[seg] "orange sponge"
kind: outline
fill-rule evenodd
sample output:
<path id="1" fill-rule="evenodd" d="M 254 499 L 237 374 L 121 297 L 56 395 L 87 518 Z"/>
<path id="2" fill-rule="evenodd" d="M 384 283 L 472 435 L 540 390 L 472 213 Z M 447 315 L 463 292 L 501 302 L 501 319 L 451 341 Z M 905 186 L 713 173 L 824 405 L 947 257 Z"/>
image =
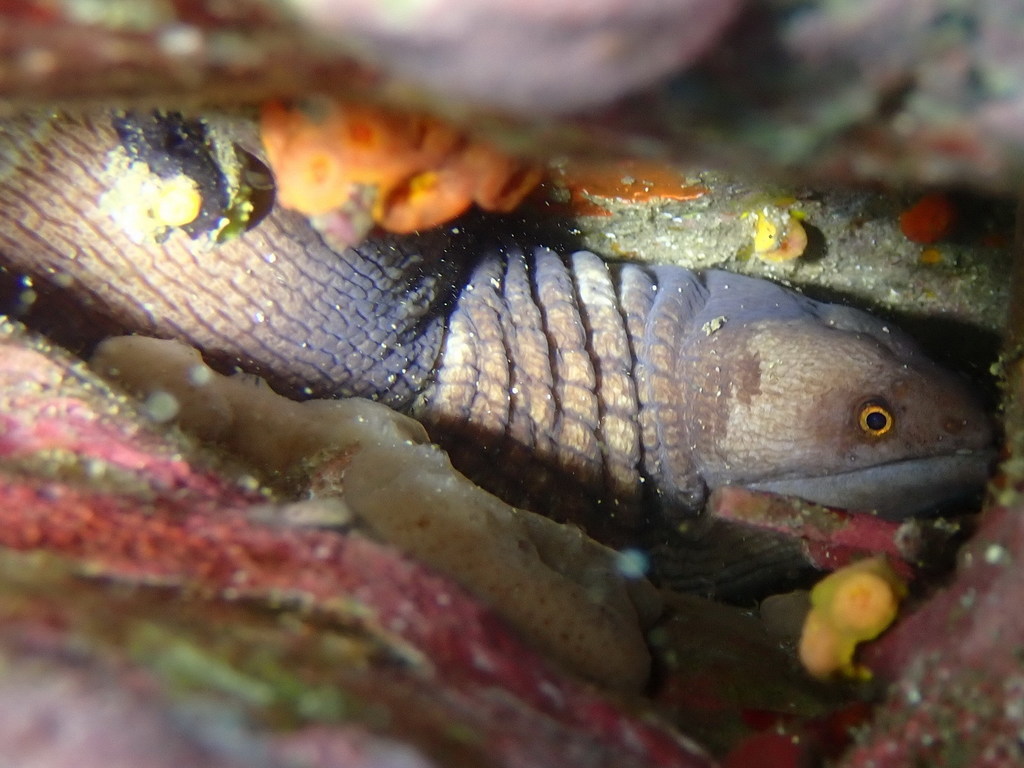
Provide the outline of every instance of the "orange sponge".
<path id="1" fill-rule="evenodd" d="M 375 195 L 372 211 L 375 222 L 393 232 L 407 232 L 432 227 L 458 216 L 475 203 L 488 210 L 505 211 L 515 208 L 540 181 L 540 170 L 508 156 L 488 144 L 470 139 L 441 121 L 423 114 L 400 112 L 370 105 L 329 102 L 305 111 L 273 102 L 264 106 L 261 116 L 261 134 L 278 185 L 278 200 L 285 206 L 314 217 L 338 209 L 358 193 L 370 187 Z"/>
<path id="2" fill-rule="evenodd" d="M 837 672 L 850 676 L 870 677 L 869 671 L 854 664 L 853 657 L 858 644 L 875 638 L 885 630 L 896 617 L 900 600 L 906 593 L 906 587 L 881 555 L 858 562 L 832 573 L 817 584 L 811 592 L 812 607 L 805 621 L 799 648 L 801 661 L 810 673 L 817 677 L 827 677 Z"/>

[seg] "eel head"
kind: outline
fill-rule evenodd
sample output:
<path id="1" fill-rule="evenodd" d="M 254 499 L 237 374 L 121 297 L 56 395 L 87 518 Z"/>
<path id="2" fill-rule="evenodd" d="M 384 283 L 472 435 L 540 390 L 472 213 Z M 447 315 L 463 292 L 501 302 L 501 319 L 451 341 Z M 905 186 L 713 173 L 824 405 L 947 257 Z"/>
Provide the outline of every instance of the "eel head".
<path id="1" fill-rule="evenodd" d="M 690 435 L 699 469 L 708 486 L 739 485 L 848 509 L 874 510 L 887 517 L 898 518 L 925 512 L 982 489 L 994 456 L 992 422 L 965 380 L 933 363 L 909 338 L 888 324 L 855 309 L 798 298 L 799 311 L 725 323 L 716 331 L 694 341 L 702 372 L 696 392 L 691 390 Z"/>

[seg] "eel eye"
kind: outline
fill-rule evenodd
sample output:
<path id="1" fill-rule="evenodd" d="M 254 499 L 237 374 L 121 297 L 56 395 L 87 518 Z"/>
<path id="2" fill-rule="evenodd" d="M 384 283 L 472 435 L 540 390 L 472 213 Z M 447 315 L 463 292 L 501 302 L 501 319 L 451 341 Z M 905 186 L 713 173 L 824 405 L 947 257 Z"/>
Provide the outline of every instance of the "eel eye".
<path id="1" fill-rule="evenodd" d="M 891 413 L 883 402 L 876 400 L 869 400 L 859 408 L 858 421 L 861 429 L 867 434 L 873 437 L 879 437 L 890 431 L 894 424 L 894 419 Z"/>

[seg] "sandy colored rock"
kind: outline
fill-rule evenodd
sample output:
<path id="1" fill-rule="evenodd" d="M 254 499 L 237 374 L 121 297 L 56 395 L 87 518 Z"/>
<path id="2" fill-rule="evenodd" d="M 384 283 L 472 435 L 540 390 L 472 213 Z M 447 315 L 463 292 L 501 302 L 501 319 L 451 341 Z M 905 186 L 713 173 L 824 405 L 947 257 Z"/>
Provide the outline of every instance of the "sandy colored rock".
<path id="1" fill-rule="evenodd" d="M 159 417 L 172 412 L 181 426 L 244 456 L 273 478 L 312 479 L 326 493 L 338 493 L 356 518 L 374 533 L 457 580 L 490 601 L 514 625 L 541 648 L 585 676 L 618 687 L 637 689 L 648 679 L 649 657 L 641 629 L 659 613 L 658 596 L 647 581 L 628 581 L 616 572 L 617 554 L 589 539 L 578 529 L 508 506 L 452 469 L 446 454 L 429 442 L 422 425 L 379 404 L 360 399 L 293 402 L 248 378 L 226 378 L 207 369 L 195 350 L 175 342 L 127 336 L 103 343 L 93 360 L 93 366 L 159 406 Z"/>

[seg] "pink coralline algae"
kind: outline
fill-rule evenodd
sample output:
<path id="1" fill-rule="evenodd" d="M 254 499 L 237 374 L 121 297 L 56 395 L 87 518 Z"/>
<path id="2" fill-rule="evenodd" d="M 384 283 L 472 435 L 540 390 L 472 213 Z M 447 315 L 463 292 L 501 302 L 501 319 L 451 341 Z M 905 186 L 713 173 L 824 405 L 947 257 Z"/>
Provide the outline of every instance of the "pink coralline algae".
<path id="1" fill-rule="evenodd" d="M 849 768 L 881 768 L 911 765 L 1000 766 L 1020 764 L 1024 757 L 1024 743 L 1019 739 L 1024 725 L 1024 618 L 1019 608 L 1024 582 L 1020 561 L 1024 548 L 1024 517 L 1018 504 L 988 510 L 975 537 L 960 554 L 960 563 L 955 581 L 905 618 L 863 654 L 864 661 L 881 677 L 893 682 L 884 701 L 876 710 L 871 727 L 861 734 L 859 745 L 848 753 L 841 764 Z"/>
<path id="2" fill-rule="evenodd" d="M 708 512 L 716 518 L 747 529 L 751 535 L 777 536 L 780 547 L 795 549 L 805 566 L 824 571 L 832 571 L 874 554 L 887 554 L 898 575 L 907 579 L 913 572 L 912 563 L 921 558 L 921 543 L 913 534 L 917 523 L 906 525 L 872 515 L 833 509 L 773 494 L 756 492 L 738 487 L 725 487 L 712 492 Z"/>
<path id="3" fill-rule="evenodd" d="M 359 692 L 384 708 L 414 710 L 416 701 L 440 711 L 452 727 L 471 735 L 481 756 L 494 765 L 706 766 L 710 763 L 700 750 L 667 728 L 630 715 L 593 690 L 561 674 L 515 636 L 493 612 L 446 579 L 358 533 L 266 524 L 267 498 L 188 458 L 188 448 L 168 441 L 137 416 L 130 405 L 112 399 L 86 373 L 59 356 L 38 351 L 9 336 L 0 346 L 0 410 L 4 417 L 0 447 L 0 545 L 9 549 L 55 554 L 91 575 L 131 584 L 158 584 L 208 599 L 276 607 L 299 606 L 363 634 L 404 664 L 382 663 L 376 685 Z M 394 711 L 393 721 L 427 718 L 423 712 Z"/>

